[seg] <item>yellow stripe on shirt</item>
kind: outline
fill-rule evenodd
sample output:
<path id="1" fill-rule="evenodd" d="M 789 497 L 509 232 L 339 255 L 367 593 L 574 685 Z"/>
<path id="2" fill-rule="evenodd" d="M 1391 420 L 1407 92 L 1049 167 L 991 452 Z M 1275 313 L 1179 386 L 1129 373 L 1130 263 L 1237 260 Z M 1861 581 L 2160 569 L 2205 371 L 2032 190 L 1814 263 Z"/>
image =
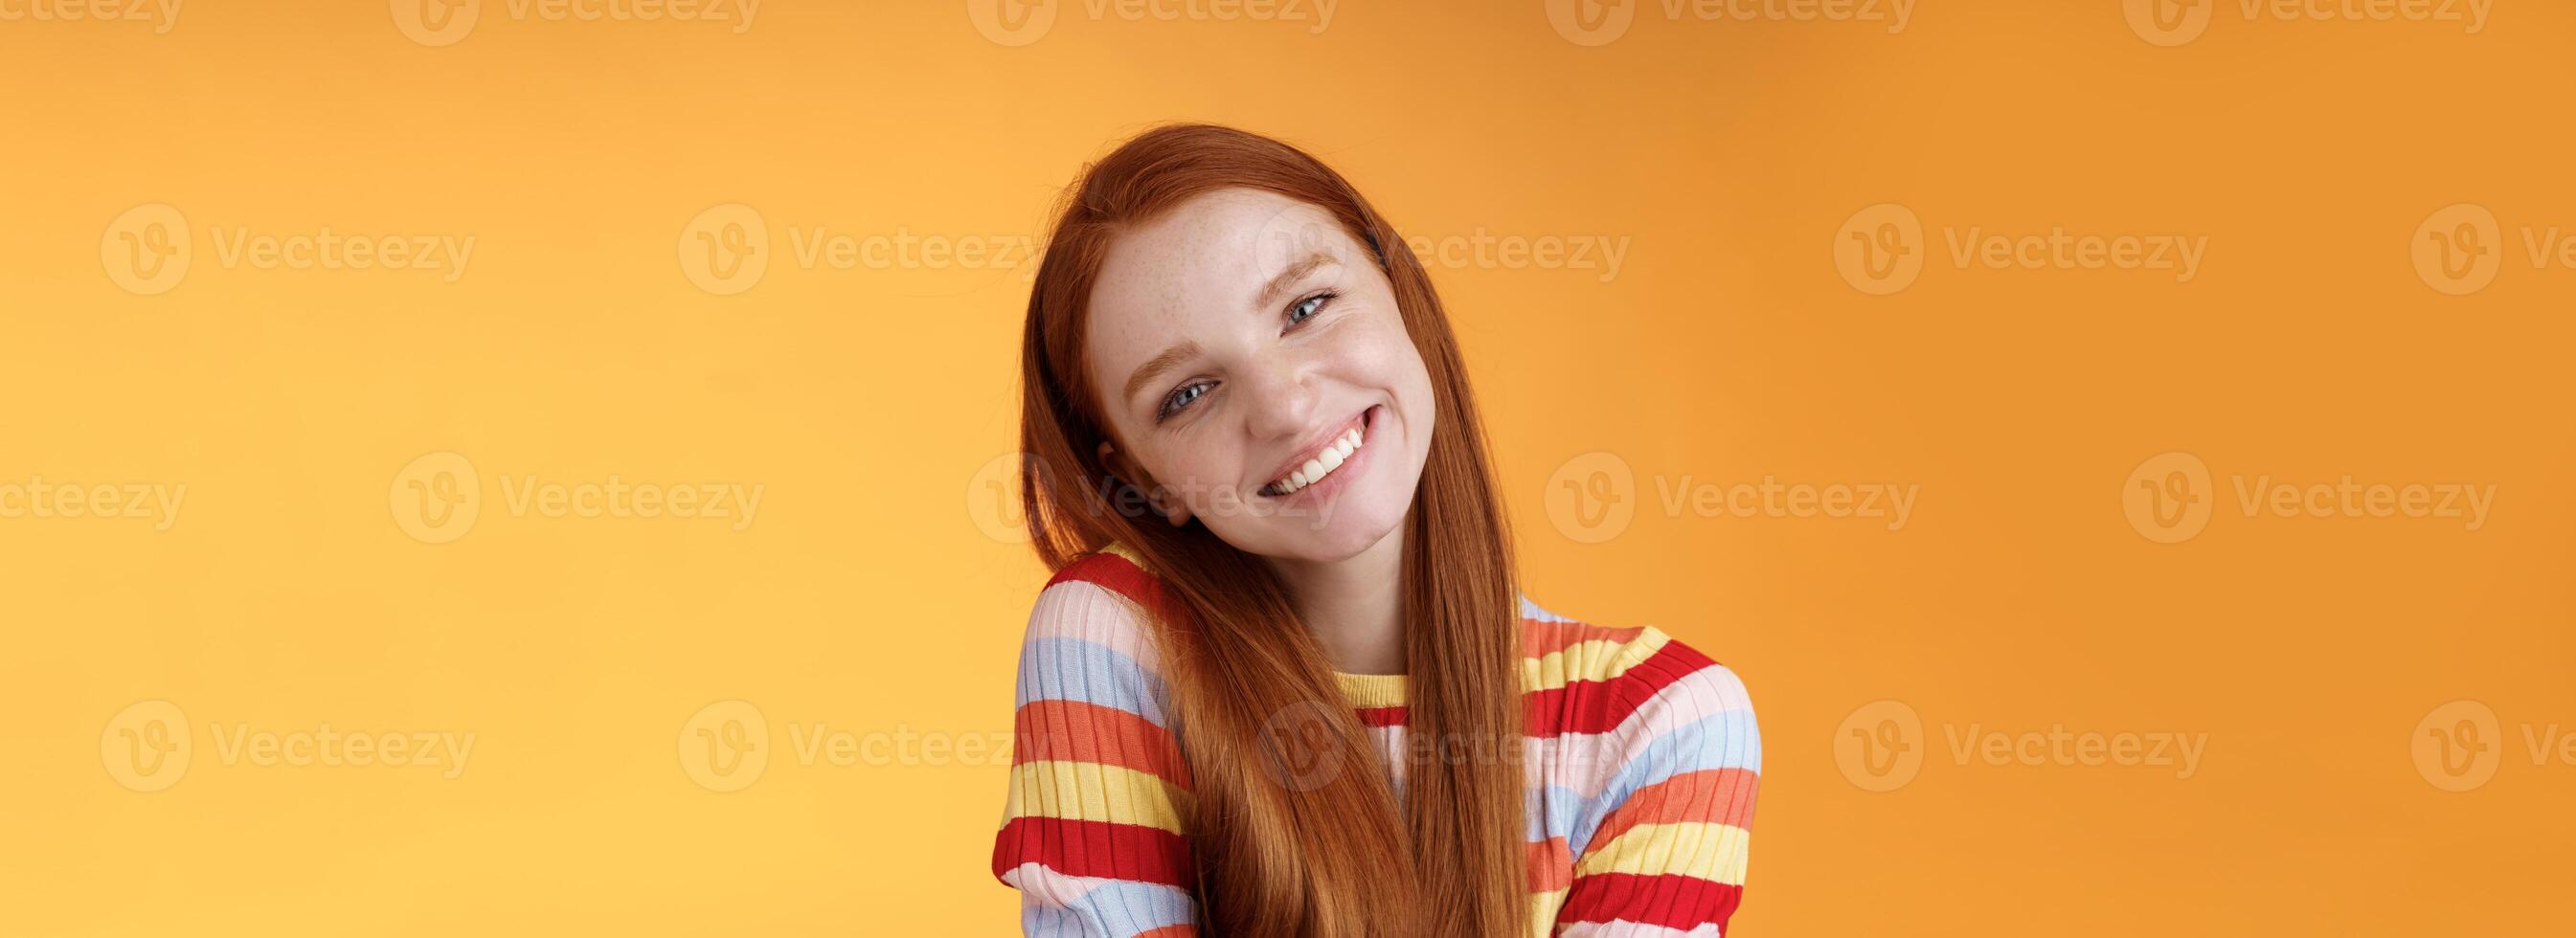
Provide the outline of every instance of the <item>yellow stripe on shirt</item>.
<path id="1" fill-rule="evenodd" d="M 1141 825 L 1176 833 L 1184 832 L 1181 816 L 1190 804 L 1191 793 L 1179 790 L 1158 776 L 1129 768 L 1096 763 L 1045 760 L 1015 765 L 1009 788 L 1006 817 L 1044 817 Z"/>
<path id="2" fill-rule="evenodd" d="M 1662 648 L 1668 638 L 1659 631 L 1648 630 L 1629 640 L 1592 639 L 1573 643 L 1564 648 L 1539 657 L 1524 657 L 1522 661 L 1524 689 L 1545 690 L 1561 688 L 1574 681 L 1604 681 L 1617 677 L 1636 663 L 1650 657 Z"/>
<path id="3" fill-rule="evenodd" d="M 1586 852 L 1576 863 L 1576 877 L 1600 873 L 1627 873 L 1643 875 L 1677 874 L 1693 876 L 1731 885 L 1743 885 L 1749 850 L 1749 832 L 1742 828 L 1710 821 L 1639 825 Z"/>

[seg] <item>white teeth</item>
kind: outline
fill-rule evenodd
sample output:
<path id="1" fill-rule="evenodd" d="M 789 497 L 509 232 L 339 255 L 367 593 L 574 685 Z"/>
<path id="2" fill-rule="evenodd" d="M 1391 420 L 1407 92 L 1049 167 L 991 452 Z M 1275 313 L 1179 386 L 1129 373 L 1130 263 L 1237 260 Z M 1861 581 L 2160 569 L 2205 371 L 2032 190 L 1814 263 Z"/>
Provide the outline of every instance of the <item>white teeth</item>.
<path id="1" fill-rule="evenodd" d="M 1355 427 L 1337 439 L 1287 477 L 1273 482 L 1267 489 L 1281 496 L 1290 494 L 1320 480 L 1346 462 L 1361 445 L 1364 439 L 1361 428 Z"/>

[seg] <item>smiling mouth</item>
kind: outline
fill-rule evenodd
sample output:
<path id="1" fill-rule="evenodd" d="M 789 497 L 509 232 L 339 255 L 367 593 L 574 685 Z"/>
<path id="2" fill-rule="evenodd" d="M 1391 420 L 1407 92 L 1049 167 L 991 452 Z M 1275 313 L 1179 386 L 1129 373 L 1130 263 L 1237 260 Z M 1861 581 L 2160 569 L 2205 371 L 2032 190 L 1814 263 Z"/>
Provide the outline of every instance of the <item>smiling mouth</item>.
<path id="1" fill-rule="evenodd" d="M 1258 493 L 1270 497 L 1286 497 L 1331 477 L 1354 457 L 1370 441 L 1367 432 L 1370 416 L 1375 411 L 1373 407 L 1362 413 L 1355 424 L 1320 447 L 1302 463 L 1285 475 L 1263 486 Z"/>

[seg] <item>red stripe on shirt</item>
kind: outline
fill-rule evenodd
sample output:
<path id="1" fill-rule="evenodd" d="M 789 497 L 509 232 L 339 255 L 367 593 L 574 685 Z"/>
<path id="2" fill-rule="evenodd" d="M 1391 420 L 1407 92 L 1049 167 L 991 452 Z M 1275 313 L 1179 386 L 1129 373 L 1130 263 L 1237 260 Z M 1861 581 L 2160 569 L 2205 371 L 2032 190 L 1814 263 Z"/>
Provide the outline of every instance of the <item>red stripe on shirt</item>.
<path id="1" fill-rule="evenodd" d="M 1407 707 L 1402 704 L 1383 707 L 1354 708 L 1354 712 L 1364 727 L 1375 728 L 1405 725 L 1407 718 Z"/>
<path id="2" fill-rule="evenodd" d="M 1546 841 L 1527 843 L 1527 867 L 1528 892 L 1545 893 L 1567 888 L 1571 882 L 1573 859 L 1566 839 L 1562 837 L 1550 837 Z"/>
<path id="3" fill-rule="evenodd" d="M 1680 874 L 1643 875 L 1622 873 L 1599 873 L 1576 878 L 1557 917 L 1558 924 L 1623 920 L 1684 930 L 1712 922 L 1723 927 L 1740 900 L 1742 887 Z"/>
<path id="4" fill-rule="evenodd" d="M 1164 598 L 1163 588 L 1156 578 L 1124 557 L 1103 551 L 1084 555 L 1068 563 L 1051 576 L 1046 586 L 1068 581 L 1081 581 L 1099 585 L 1127 598 L 1149 611 L 1161 611 Z"/>
<path id="5" fill-rule="evenodd" d="M 1012 818 L 998 833 L 992 862 L 995 878 L 1024 863 L 1036 862 L 1066 876 L 1101 877 L 1190 888 L 1196 880 L 1186 840 L 1178 834 L 1142 825 L 1034 816 Z"/>
<path id="6" fill-rule="evenodd" d="M 1538 659 L 1584 641 L 1603 640 L 1624 643 L 1642 633 L 1642 627 L 1613 628 L 1596 626 L 1570 621 L 1552 621 L 1527 618 L 1520 620 L 1524 656 Z"/>
<path id="7" fill-rule="evenodd" d="M 1188 790 L 1191 786 L 1186 764 L 1168 731 L 1132 711 L 1075 700 L 1043 699 L 1026 704 L 1016 713 L 1013 765 L 1046 760 L 1105 764 L 1148 772 Z"/>
<path id="8" fill-rule="evenodd" d="M 1710 659 L 1680 642 L 1668 642 L 1652 655 L 1609 680 L 1570 681 L 1565 687 L 1533 691 L 1526 695 L 1525 714 L 1526 733 L 1532 736 L 1555 736 L 1571 733 L 1604 733 L 1615 729 L 1654 693 L 1694 671 L 1715 663 Z"/>
<path id="9" fill-rule="evenodd" d="M 1749 829 L 1758 781 L 1754 773 L 1744 768 L 1722 768 L 1681 773 L 1633 792 L 1598 828 L 1591 843 L 1606 844 L 1637 825 L 1697 822 L 1717 823 Z"/>

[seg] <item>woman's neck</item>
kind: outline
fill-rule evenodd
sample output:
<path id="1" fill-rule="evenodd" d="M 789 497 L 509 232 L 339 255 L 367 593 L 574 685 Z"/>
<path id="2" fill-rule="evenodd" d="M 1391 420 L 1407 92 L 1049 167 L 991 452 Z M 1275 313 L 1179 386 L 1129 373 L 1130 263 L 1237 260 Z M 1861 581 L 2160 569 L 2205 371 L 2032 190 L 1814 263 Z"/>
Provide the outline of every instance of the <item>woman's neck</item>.
<path id="1" fill-rule="evenodd" d="M 1402 613 L 1402 577 L 1405 524 L 1400 522 L 1392 532 L 1358 554 L 1341 561 L 1323 562 L 1270 559 L 1270 563 L 1288 587 L 1302 619 L 1323 646 L 1335 670 L 1358 674 L 1406 674 Z"/>

